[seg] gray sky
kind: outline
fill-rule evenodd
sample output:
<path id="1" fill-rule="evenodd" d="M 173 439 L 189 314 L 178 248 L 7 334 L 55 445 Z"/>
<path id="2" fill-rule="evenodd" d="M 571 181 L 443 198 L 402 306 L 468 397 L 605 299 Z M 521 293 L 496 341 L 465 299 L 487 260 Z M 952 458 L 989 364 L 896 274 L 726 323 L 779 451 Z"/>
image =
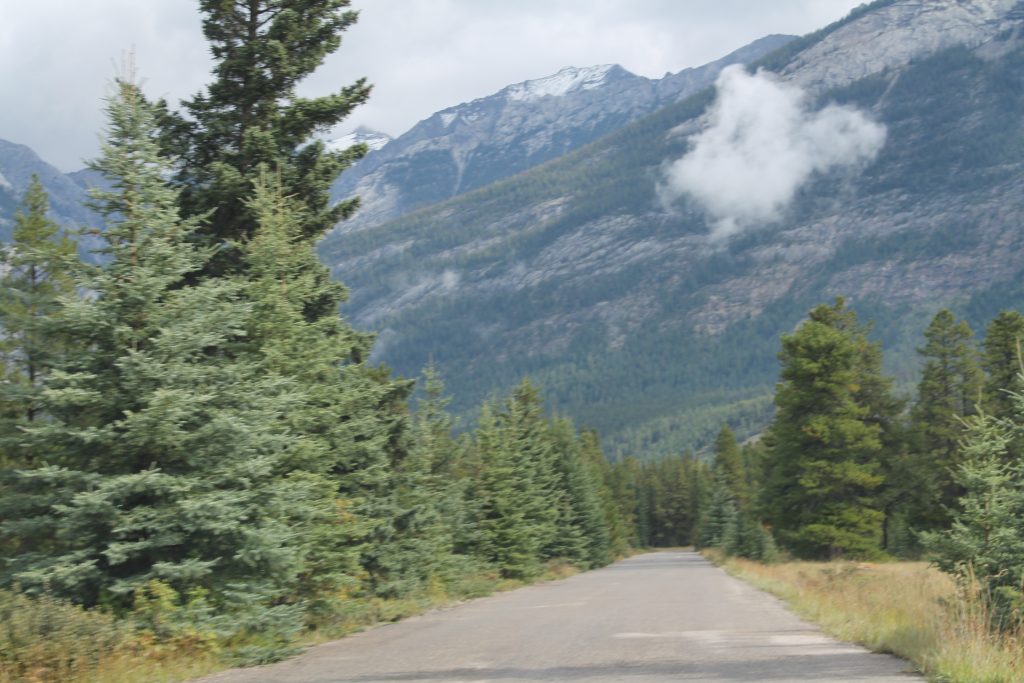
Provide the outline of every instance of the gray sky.
<path id="1" fill-rule="evenodd" d="M 338 133 L 362 124 L 397 135 L 437 110 L 492 93 L 507 85 L 552 74 L 562 67 L 617 63 L 638 74 L 653 77 L 710 61 L 769 33 L 805 34 L 843 16 L 863 0 L 532 0 L 353 0 L 353 8 L 361 11 L 360 21 L 346 33 L 340 50 L 302 87 L 303 94 L 323 94 L 365 75 L 375 85 L 371 101 L 352 115 Z M 66 171 L 75 170 L 96 153 L 103 120 L 101 101 L 122 51 L 132 48 L 148 95 L 176 100 L 196 92 L 207 81 L 210 65 L 195 3 L 191 0 L 0 0 L 0 138 L 30 146 L 45 160 Z"/>

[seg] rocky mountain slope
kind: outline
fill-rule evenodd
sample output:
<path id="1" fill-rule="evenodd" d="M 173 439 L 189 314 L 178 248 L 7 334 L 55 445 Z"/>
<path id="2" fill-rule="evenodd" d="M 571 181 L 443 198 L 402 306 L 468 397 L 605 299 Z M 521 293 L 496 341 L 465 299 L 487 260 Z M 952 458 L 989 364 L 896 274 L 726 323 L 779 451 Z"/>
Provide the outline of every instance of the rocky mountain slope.
<path id="1" fill-rule="evenodd" d="M 464 408 L 527 373 L 538 378 L 557 409 L 599 429 L 621 453 L 653 454 L 702 445 L 726 419 L 742 432 L 754 433 L 769 417 L 779 334 L 794 328 L 809 307 L 838 295 L 847 296 L 890 348 L 889 367 L 904 382 L 912 377 L 919 334 L 937 307 L 952 306 L 978 329 L 1001 307 L 1024 306 L 1024 2 L 1013 0 L 883 0 L 857 10 L 845 20 L 785 46 L 759 63 L 779 75 L 780 90 L 803 88 L 802 103 L 815 112 L 834 104 L 855 108 L 885 129 L 885 144 L 868 163 L 813 173 L 777 214 L 726 239 L 711 239 L 717 218 L 690 195 L 665 199 L 666 166 L 693 150 L 717 115 L 711 88 L 660 110 L 557 160 L 391 222 L 354 231 L 324 245 L 323 255 L 353 292 L 347 313 L 357 325 L 379 331 L 378 357 L 412 375 L 433 358 Z"/>
<path id="2" fill-rule="evenodd" d="M 338 227 L 340 233 L 378 224 L 417 208 L 442 201 L 505 178 L 562 155 L 615 130 L 671 102 L 678 101 L 712 84 L 722 68 L 731 64 L 751 62 L 794 39 L 790 36 L 773 35 L 761 39 L 711 63 L 654 79 L 638 76 L 616 65 L 564 69 L 550 76 L 509 86 L 495 94 L 437 112 L 396 139 L 381 146 L 381 134 L 346 136 L 346 141 L 372 143 L 370 153 L 336 182 L 331 194 L 335 200 L 358 195 L 363 205 L 358 215 Z"/>
<path id="3" fill-rule="evenodd" d="M 85 206 L 88 184 L 93 181 L 91 172 L 83 171 L 72 174 L 65 174 L 41 159 L 28 147 L 0 139 L 0 240 L 5 241 L 10 239 L 15 214 L 27 190 L 33 174 L 37 174 L 49 196 L 52 218 L 62 224 L 70 226 L 101 226 L 101 219 Z"/>

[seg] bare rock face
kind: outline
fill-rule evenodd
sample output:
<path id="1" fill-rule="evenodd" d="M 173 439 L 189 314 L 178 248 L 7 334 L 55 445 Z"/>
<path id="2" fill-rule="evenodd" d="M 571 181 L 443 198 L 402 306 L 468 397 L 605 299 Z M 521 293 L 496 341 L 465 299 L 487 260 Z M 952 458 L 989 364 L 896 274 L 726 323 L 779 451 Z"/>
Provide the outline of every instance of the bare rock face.
<path id="1" fill-rule="evenodd" d="M 913 60 L 953 46 L 962 45 L 973 48 L 991 40 L 1004 30 L 1014 27 L 1013 10 L 1024 6 L 1019 0 L 897 0 L 844 25 L 821 41 L 798 55 L 782 72 L 788 79 L 812 90 L 822 92 L 844 86 L 873 74 L 905 66 Z"/>

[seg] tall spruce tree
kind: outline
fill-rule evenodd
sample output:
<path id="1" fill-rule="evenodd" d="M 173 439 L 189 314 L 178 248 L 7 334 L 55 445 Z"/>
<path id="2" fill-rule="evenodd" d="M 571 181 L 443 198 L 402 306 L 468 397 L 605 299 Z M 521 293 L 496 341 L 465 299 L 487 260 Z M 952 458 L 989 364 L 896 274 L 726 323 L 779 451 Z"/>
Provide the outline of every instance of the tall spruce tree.
<path id="1" fill-rule="evenodd" d="M 776 396 L 777 414 L 771 426 L 770 474 L 765 491 L 769 518 L 780 541 L 803 557 L 870 556 L 879 553 L 883 519 L 879 495 L 883 482 L 881 462 L 886 429 L 893 421 L 897 407 L 889 391 L 890 381 L 881 374 L 881 348 L 867 339 L 867 331 L 841 298 L 833 306 L 823 305 L 811 310 L 808 319 L 794 334 L 782 336 L 781 379 Z"/>
<path id="2" fill-rule="evenodd" d="M 605 518 L 601 502 L 601 474 L 595 470 L 583 449 L 594 445 L 587 436 L 578 434 L 571 421 L 562 417 L 551 424 L 551 438 L 556 454 L 555 467 L 559 483 L 558 488 L 563 494 L 557 525 L 558 531 L 555 543 L 561 547 L 553 554 L 568 559 L 578 566 L 587 568 L 605 565 L 610 559 L 610 526 Z"/>
<path id="3" fill-rule="evenodd" d="M 474 459 L 478 461 L 477 480 L 473 493 L 477 500 L 475 526 L 479 529 L 481 558 L 499 569 L 503 575 L 513 578 L 531 578 L 540 572 L 540 553 L 546 539 L 538 530 L 530 512 L 534 505 L 531 464 L 522 457 L 512 442 L 511 435 L 502 425 L 498 414 L 493 405 L 485 403 L 481 410 L 473 441 Z"/>
<path id="4" fill-rule="evenodd" d="M 0 358 L 4 368 L 3 381 L 0 385 L 0 465 L 6 458 L 11 465 L 31 465 L 32 453 L 18 447 L 21 428 L 39 418 L 39 392 L 44 381 L 59 362 L 64 346 L 61 338 L 54 334 L 52 319 L 60 310 L 60 299 L 73 293 L 78 262 L 75 242 L 47 217 L 48 198 L 37 176 L 33 176 L 21 207 L 16 215 L 11 244 L 5 248 L 1 259 L 5 270 L 0 280 Z"/>
<path id="5" fill-rule="evenodd" d="M 976 414 L 981 398 L 983 377 L 979 367 L 971 329 L 964 321 L 957 321 L 951 312 L 944 309 L 936 314 L 925 333 L 926 344 L 917 351 L 925 360 L 918 389 L 918 398 L 912 412 L 913 450 L 909 471 L 900 473 L 903 480 L 901 488 L 908 500 L 910 524 L 919 529 L 941 528 L 949 523 L 949 514 L 964 491 L 953 478 L 960 461 L 960 441 L 963 436 L 964 418 Z"/>
<path id="6" fill-rule="evenodd" d="M 987 326 L 983 347 L 982 365 L 987 374 L 987 380 L 985 384 L 985 412 L 994 417 L 1000 418 L 1012 415 L 1014 408 L 1011 393 L 1020 391 L 1024 387 L 1019 378 L 1022 371 L 1022 346 L 1024 346 L 1024 316 L 1020 312 L 1008 310 L 999 313 Z"/>
<path id="7" fill-rule="evenodd" d="M 967 589 L 981 588 L 979 597 L 986 602 L 993 626 L 1017 633 L 1024 618 L 1024 527 L 1020 523 L 1024 513 L 1024 463 L 1009 457 L 1008 448 L 1024 432 L 1024 398 L 1014 396 L 1013 415 L 999 419 L 984 414 L 970 418 L 960 463 L 955 478 L 965 491 L 953 516 L 951 529 L 923 533 L 924 546 L 931 551 L 939 567 L 957 577 Z"/>
<path id="8" fill-rule="evenodd" d="M 362 79 L 329 96 L 298 98 L 295 88 L 340 46 L 341 34 L 357 20 L 357 12 L 347 11 L 349 0 L 200 0 L 200 8 L 205 16 L 202 26 L 214 59 L 214 80 L 205 91 L 184 102 L 184 114 L 172 112 L 163 104 L 162 126 L 164 150 L 179 159 L 175 178 L 181 187 L 180 204 L 184 216 L 207 216 L 203 231 L 216 242 L 249 237 L 257 224 L 249 200 L 263 164 L 279 170 L 285 194 L 302 206 L 298 232 L 305 238 L 318 238 L 358 207 L 354 199 L 329 207 L 329 188 L 340 172 L 367 152 L 363 144 L 338 152 L 328 152 L 313 136 L 338 124 L 369 96 L 370 88 Z M 225 249 L 203 270 L 214 275 L 238 268 L 242 254 Z"/>
<path id="9" fill-rule="evenodd" d="M 301 233 L 302 206 L 286 196 L 277 176 L 264 170 L 249 205 L 259 224 L 253 238 L 244 244 L 247 274 L 244 291 L 252 307 L 244 343 L 239 345 L 267 376 L 294 388 L 295 401 L 280 426 L 302 438 L 284 465 L 294 478 L 301 471 L 307 482 L 329 492 L 336 513 L 315 531 L 317 541 L 311 544 L 303 595 L 326 596 L 341 582 L 353 591 L 360 558 L 371 535 L 391 519 L 380 520 L 377 505 L 390 494 L 392 471 L 386 455 L 391 430 L 382 422 L 378 407 L 389 395 L 390 387 L 353 358 L 365 358 L 369 352 L 368 338 L 352 330 L 343 319 L 335 315 L 308 320 L 303 309 L 310 298 L 339 303 L 346 295 L 344 287 L 326 277 L 326 268 L 315 258 L 314 241 Z"/>
<path id="10" fill-rule="evenodd" d="M 513 391 L 504 404 L 504 409 L 500 414 L 501 423 L 506 434 L 508 444 L 526 475 L 527 494 L 524 498 L 527 525 L 540 544 L 540 558 L 547 559 L 559 556 L 558 518 L 567 494 L 559 485 L 557 466 L 557 451 L 550 437 L 550 426 L 543 414 L 543 408 L 539 391 L 525 378 Z"/>
<path id="11" fill-rule="evenodd" d="M 716 476 L 720 478 L 728 490 L 732 498 L 738 507 L 742 508 L 746 506 L 749 497 L 748 493 L 747 478 L 743 463 L 743 459 L 740 448 L 731 429 L 726 424 L 720 431 L 714 443 L 714 469 Z"/>
<path id="12" fill-rule="evenodd" d="M 16 495 L 4 498 L 3 507 L 17 507 L 19 515 L 4 515 L 3 534 L 23 541 L 43 537 L 53 540 L 45 550 L 28 541 L 3 566 L 3 579 L 31 590 L 47 589 L 82 603 L 124 608 L 152 581 L 160 581 L 182 594 L 201 590 L 222 616 L 222 634 L 262 634 L 268 644 L 286 642 L 300 625 L 303 607 L 295 595 L 301 574 L 306 570 L 307 538 L 295 525 L 334 512 L 316 483 L 286 476 L 302 439 L 282 426 L 290 409 L 302 398 L 293 384 L 268 375 L 238 349 L 252 314 L 242 284 L 225 278 L 189 288 L 181 283 L 211 255 L 189 241 L 197 224 L 179 219 L 175 194 L 163 182 L 171 164 L 159 156 L 152 114 L 133 82 L 120 80 L 108 106 L 109 128 L 101 159 L 92 167 L 106 175 L 114 189 L 96 195 L 107 222 L 104 265 L 87 273 L 81 283 L 86 297 L 66 298 L 58 326 L 75 344 L 61 368 L 46 380 L 40 401 L 49 418 L 24 429 L 26 447 L 40 446 L 46 461 L 15 478 Z"/>

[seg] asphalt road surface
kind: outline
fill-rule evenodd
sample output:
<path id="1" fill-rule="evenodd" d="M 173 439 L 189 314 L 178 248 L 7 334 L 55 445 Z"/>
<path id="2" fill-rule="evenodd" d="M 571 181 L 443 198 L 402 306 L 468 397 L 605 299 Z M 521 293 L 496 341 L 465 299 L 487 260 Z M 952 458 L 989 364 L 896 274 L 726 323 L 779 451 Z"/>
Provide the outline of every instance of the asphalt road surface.
<path id="1" fill-rule="evenodd" d="M 905 683 L 924 680 L 912 673 L 908 662 L 835 641 L 787 611 L 778 600 L 730 577 L 694 552 L 674 551 L 639 555 L 606 568 L 473 601 L 367 631 L 311 649 L 295 659 L 269 666 L 225 672 L 203 680 L 209 683 L 458 682 L 463 683 L 560 681 L 605 683 L 615 681 L 632 682 Z"/>

